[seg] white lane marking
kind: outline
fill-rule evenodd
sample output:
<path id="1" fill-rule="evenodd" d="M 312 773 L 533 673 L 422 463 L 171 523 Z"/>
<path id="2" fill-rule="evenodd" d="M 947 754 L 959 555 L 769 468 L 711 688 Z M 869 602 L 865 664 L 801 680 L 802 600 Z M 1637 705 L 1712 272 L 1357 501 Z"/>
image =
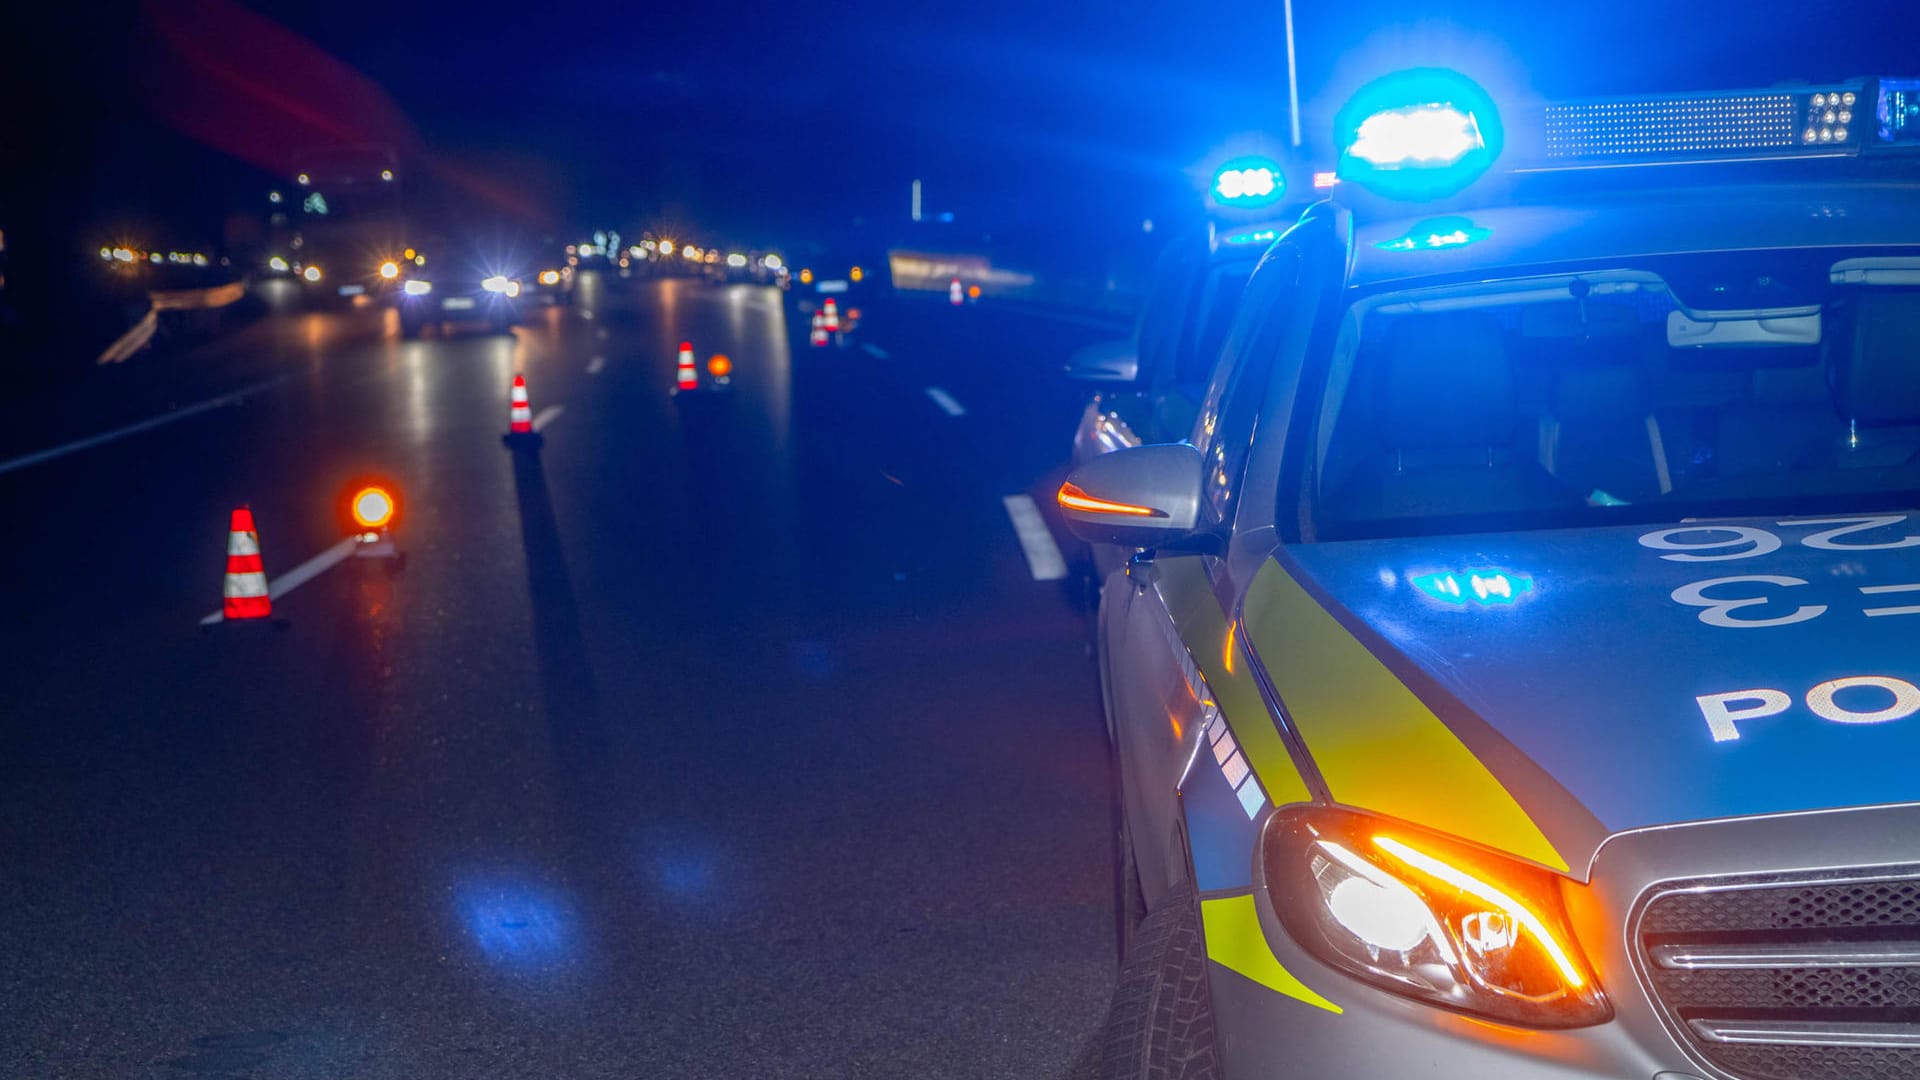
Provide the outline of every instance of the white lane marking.
<path id="1" fill-rule="evenodd" d="M 111 344 L 96 360 L 96 364 L 121 363 L 146 346 L 153 338 L 157 330 L 157 311 L 149 309 L 139 322 Z"/>
<path id="2" fill-rule="evenodd" d="M 950 416 L 957 417 L 965 415 L 966 409 L 945 390 L 936 386 L 925 388 L 925 394 Z"/>
<path id="3" fill-rule="evenodd" d="M 0 463 L 0 474 L 37 464 L 133 435 L 204 412 L 227 405 L 237 403 L 258 392 L 280 383 L 286 376 L 281 376 L 211 399 L 111 431 L 19 457 Z"/>
<path id="4" fill-rule="evenodd" d="M 861 348 L 870 355 L 878 359 L 884 360 L 889 358 L 889 353 L 877 345 L 870 343 L 864 343 Z"/>
<path id="5" fill-rule="evenodd" d="M 1061 580 L 1067 576 L 1067 566 L 1059 548 L 1033 499 L 1025 494 L 1004 496 L 1003 502 L 1022 548 L 1032 576 L 1037 581 Z"/>
<path id="6" fill-rule="evenodd" d="M 277 600 L 336 565 L 352 556 L 358 537 L 350 536 L 280 576 L 268 582 L 267 591 L 270 599 Z M 201 626 L 212 625 L 223 621 L 223 611 L 217 610 L 200 619 Z"/>
<path id="7" fill-rule="evenodd" d="M 554 404 L 544 408 L 534 415 L 531 422 L 533 429 L 537 432 L 547 426 L 564 412 L 564 405 Z"/>
<path id="8" fill-rule="evenodd" d="M 586 369 L 587 373 L 591 375 L 596 375 L 602 372 L 606 365 L 606 357 L 603 355 L 595 355 L 589 362 Z"/>

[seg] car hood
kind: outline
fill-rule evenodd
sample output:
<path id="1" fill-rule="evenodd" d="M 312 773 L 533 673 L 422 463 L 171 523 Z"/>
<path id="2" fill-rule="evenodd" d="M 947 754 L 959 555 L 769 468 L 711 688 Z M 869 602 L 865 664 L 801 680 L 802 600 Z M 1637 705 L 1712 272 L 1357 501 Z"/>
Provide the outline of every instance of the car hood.
<path id="1" fill-rule="evenodd" d="M 1552 813 L 1528 803 L 1528 776 L 1546 775 L 1607 832 L 1706 819 L 1920 800 L 1920 690 L 1920 540 L 1920 515 L 1777 521 L 1778 519 L 1313 544 L 1287 548 L 1288 571 L 1442 719 L 1532 813 Z"/>

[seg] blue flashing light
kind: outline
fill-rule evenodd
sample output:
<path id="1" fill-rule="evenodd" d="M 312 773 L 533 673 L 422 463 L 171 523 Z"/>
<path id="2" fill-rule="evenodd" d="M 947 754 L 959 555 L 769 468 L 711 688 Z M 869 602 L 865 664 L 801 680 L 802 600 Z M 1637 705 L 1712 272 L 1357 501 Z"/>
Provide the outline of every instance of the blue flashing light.
<path id="1" fill-rule="evenodd" d="M 1342 152 L 1336 170 L 1339 179 L 1355 182 L 1382 196 L 1415 201 L 1443 197 L 1460 192 L 1487 171 L 1504 147 L 1504 128 L 1492 99 L 1472 79 L 1451 70 L 1424 68 L 1393 73 L 1366 84 L 1341 109 L 1335 119 L 1335 139 Z"/>
<path id="2" fill-rule="evenodd" d="M 1533 593 L 1534 583 L 1531 576 L 1494 569 L 1477 569 L 1454 572 L 1434 572 L 1410 577 L 1411 583 L 1429 597 L 1454 606 L 1474 605 L 1480 607 L 1510 606 Z"/>
<path id="3" fill-rule="evenodd" d="M 1276 239 L 1278 235 L 1277 230 L 1271 229 L 1256 230 L 1231 234 L 1225 238 L 1225 243 L 1232 245 L 1242 245 L 1266 243 L 1270 243 Z"/>
<path id="4" fill-rule="evenodd" d="M 1214 200 L 1222 206 L 1253 207 L 1270 205 L 1283 197 L 1286 190 L 1284 172 L 1277 162 L 1264 157 L 1248 156 L 1227 161 L 1214 173 L 1212 189 Z"/>
<path id="5" fill-rule="evenodd" d="M 1476 226 L 1469 218 L 1458 216 L 1447 216 L 1427 219 L 1415 224 L 1401 237 L 1375 242 L 1374 247 L 1389 251 L 1412 251 L 1435 250 L 1467 246 L 1491 236 L 1491 228 Z"/>
<path id="6" fill-rule="evenodd" d="M 1920 79 L 1884 79 L 1879 82 L 1876 115 L 1879 140 L 1884 143 L 1906 144 L 1920 143 Z"/>

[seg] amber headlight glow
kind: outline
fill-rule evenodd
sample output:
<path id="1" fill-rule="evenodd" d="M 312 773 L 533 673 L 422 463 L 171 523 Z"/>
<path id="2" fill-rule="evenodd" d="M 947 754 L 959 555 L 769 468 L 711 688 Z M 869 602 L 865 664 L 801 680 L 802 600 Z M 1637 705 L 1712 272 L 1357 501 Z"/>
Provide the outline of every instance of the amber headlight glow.
<path id="1" fill-rule="evenodd" d="M 1605 1022 L 1612 1010 L 1568 927 L 1562 895 L 1563 879 L 1544 870 L 1395 822 L 1346 811 L 1310 808 L 1276 813 L 1266 831 L 1265 865 L 1276 908 L 1292 937 L 1324 961 L 1376 986 L 1433 1004 L 1510 1023 L 1541 1027 L 1575 1027 Z"/>

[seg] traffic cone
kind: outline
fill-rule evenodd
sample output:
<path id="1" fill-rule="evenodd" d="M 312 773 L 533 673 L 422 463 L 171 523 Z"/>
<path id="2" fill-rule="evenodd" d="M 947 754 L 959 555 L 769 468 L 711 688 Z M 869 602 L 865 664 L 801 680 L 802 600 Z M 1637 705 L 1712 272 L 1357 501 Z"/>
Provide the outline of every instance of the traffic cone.
<path id="1" fill-rule="evenodd" d="M 949 293 L 949 301 L 952 306 L 961 306 L 964 302 L 965 298 L 961 280 L 957 277 L 950 280 Z"/>
<path id="2" fill-rule="evenodd" d="M 232 511 L 227 547 L 227 557 L 223 588 L 223 620 L 228 621 L 267 619 L 271 618 L 271 603 L 261 557 L 256 528 L 249 505 L 242 505 Z"/>
<path id="3" fill-rule="evenodd" d="M 825 326 L 825 320 L 823 315 L 817 312 L 812 317 L 809 339 L 811 347 L 825 347 L 829 342 L 829 336 Z"/>
<path id="4" fill-rule="evenodd" d="M 536 448 L 542 443 L 542 436 L 532 428 L 532 415 L 526 382 L 523 374 L 515 373 L 510 394 L 509 431 L 503 437 L 503 443 L 511 448 Z"/>
<path id="5" fill-rule="evenodd" d="M 699 386 L 698 372 L 691 343 L 683 341 L 680 345 L 677 360 L 675 393 L 697 390 Z"/>
<path id="6" fill-rule="evenodd" d="M 824 328 L 830 333 L 836 333 L 840 331 L 841 325 L 840 315 L 837 307 L 837 303 L 833 298 L 828 298 L 824 302 L 823 311 Z"/>

